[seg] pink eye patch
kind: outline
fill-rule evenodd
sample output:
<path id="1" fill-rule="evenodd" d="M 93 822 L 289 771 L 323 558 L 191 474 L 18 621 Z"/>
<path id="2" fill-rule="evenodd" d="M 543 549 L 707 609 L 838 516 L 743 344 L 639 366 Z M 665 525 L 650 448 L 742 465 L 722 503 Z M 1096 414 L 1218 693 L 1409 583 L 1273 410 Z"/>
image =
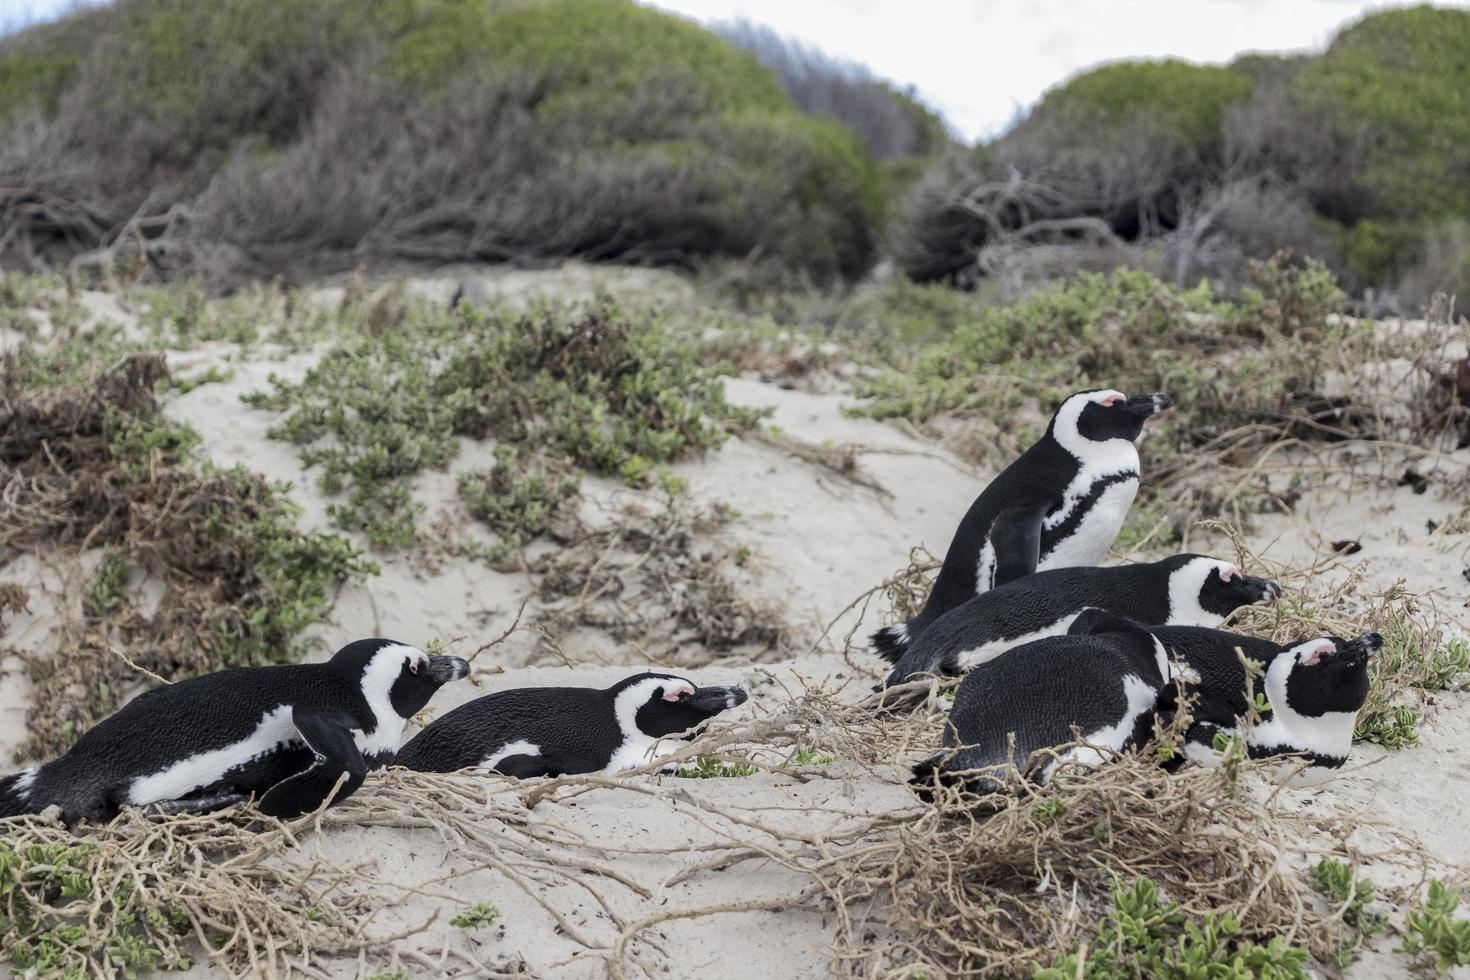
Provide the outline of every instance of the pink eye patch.
<path id="1" fill-rule="evenodd" d="M 670 702 L 678 702 L 683 698 L 694 694 L 694 688 L 686 685 L 672 688 L 663 695 L 663 699 Z"/>
<path id="2" fill-rule="evenodd" d="M 1307 666 L 1316 665 L 1325 657 L 1333 655 L 1336 652 L 1335 645 L 1329 642 L 1324 642 L 1315 646 L 1308 655 L 1301 659 L 1300 663 Z"/>
<path id="3" fill-rule="evenodd" d="M 1098 403 L 1102 406 L 1107 407 L 1117 404 L 1125 400 L 1125 396 L 1118 394 L 1114 394 L 1107 397 Z"/>
<path id="4" fill-rule="evenodd" d="M 1219 576 L 1222 582 L 1230 582 L 1237 578 L 1241 577 L 1241 572 L 1235 566 L 1227 566 L 1219 570 Z"/>

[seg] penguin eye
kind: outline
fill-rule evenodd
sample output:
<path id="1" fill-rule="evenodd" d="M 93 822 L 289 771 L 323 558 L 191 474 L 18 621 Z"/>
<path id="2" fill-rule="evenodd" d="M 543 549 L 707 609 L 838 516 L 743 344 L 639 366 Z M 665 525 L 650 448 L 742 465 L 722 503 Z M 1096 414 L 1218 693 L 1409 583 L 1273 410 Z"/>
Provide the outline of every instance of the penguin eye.
<path id="1" fill-rule="evenodd" d="M 407 665 L 409 672 L 416 675 L 419 670 L 420 662 L 418 658 L 414 657 L 409 657 Z"/>
<path id="2" fill-rule="evenodd" d="M 669 690 L 667 693 L 662 694 L 663 699 L 672 703 L 676 703 L 692 696 L 693 692 L 692 688 L 686 687 L 680 687 Z"/>
<path id="3" fill-rule="evenodd" d="M 1222 582 L 1228 583 L 1241 576 L 1240 570 L 1233 566 L 1225 566 L 1219 570 L 1219 576 Z"/>
<path id="4" fill-rule="evenodd" d="M 1108 396 L 1098 403 L 1104 407 L 1110 407 L 1125 400 L 1124 396 L 1120 394 L 1113 394 Z"/>

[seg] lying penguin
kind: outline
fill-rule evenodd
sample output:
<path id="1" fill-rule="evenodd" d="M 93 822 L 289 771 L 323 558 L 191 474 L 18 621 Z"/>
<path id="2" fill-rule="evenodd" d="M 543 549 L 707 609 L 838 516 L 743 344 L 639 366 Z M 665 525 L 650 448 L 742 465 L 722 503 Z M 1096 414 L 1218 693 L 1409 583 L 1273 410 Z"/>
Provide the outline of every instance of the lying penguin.
<path id="1" fill-rule="evenodd" d="M 924 608 L 912 621 L 878 630 L 871 638 L 877 653 L 894 664 L 932 621 L 973 596 L 1038 570 L 1098 564 L 1106 555 L 1121 527 L 1139 486 L 1139 456 L 1134 442 L 1141 434 L 1145 420 L 1173 405 L 1169 395 L 1158 393 L 1129 397 L 1118 391 L 1102 390 L 1074 393 L 1056 410 L 1044 435 L 992 481 L 970 507 L 958 527 Z"/>
<path id="2" fill-rule="evenodd" d="M 1160 692 L 1171 679 L 1170 665 L 1161 647 L 1145 634 L 1104 632 L 1096 635 L 1066 635 L 1046 637 L 1018 647 L 969 671 L 959 687 L 943 733 L 944 751 L 914 766 L 912 782 L 921 798 L 930 799 L 934 786 L 961 783 L 975 793 L 1001 792 L 1005 787 L 1007 767 L 1012 764 L 1027 778 L 1044 785 L 1059 761 L 1040 752 L 1076 741 L 1074 727 L 1092 748 L 1073 748 L 1064 757 L 1097 764 L 1105 759 L 1102 748 L 1120 752 L 1146 740 L 1151 733 Z"/>
<path id="3" fill-rule="evenodd" d="M 472 767 L 520 778 L 596 772 L 613 773 L 650 764 L 659 739 L 690 731 L 721 712 L 744 703 L 748 695 L 738 687 L 698 687 L 682 676 L 642 672 L 605 689 L 553 687 L 512 689 L 475 699 L 437 718 L 399 750 L 396 763 L 417 771 L 446 772 Z"/>
<path id="4" fill-rule="evenodd" d="M 1341 766 L 1349 753 L 1356 714 L 1368 695 L 1368 659 L 1383 643 L 1377 632 L 1351 640 L 1325 635 L 1289 645 L 1201 627 L 1175 626 L 1147 627 L 1091 609 L 1079 615 L 1066 636 L 1048 638 L 1016 648 L 970 672 L 960 686 L 944 734 L 945 751 L 915 766 L 913 781 L 927 799 L 934 783 L 951 784 L 961 780 L 978 792 L 996 792 L 1004 786 L 1002 769 L 1012 760 L 1024 776 L 1044 785 L 1059 762 L 1054 756 L 1032 754 L 1074 742 L 1074 726 L 1089 746 L 1070 749 L 1063 759 L 1097 763 L 1105 757 L 1098 749 L 1125 751 L 1148 740 L 1156 721 L 1166 725 L 1179 704 L 1180 688 L 1193 700 L 1191 726 L 1185 736 L 1184 757 L 1208 764 L 1218 759 L 1213 747 L 1215 732 L 1236 733 L 1247 710 L 1245 669 L 1237 652 L 1264 665 L 1263 689 L 1272 709 L 1250 733 L 1246 744 L 1252 758 L 1305 753 L 1317 772 Z M 1014 757 L 1007 752 L 1010 734 L 1016 735 Z M 991 773 L 958 775 L 978 768 Z"/>
<path id="5" fill-rule="evenodd" d="M 937 618 L 918 638 L 910 642 L 884 686 L 893 686 L 922 674 L 957 675 L 1012 648 L 1043 637 L 1064 634 L 1084 608 L 1100 609 L 1147 624 L 1216 625 L 1239 607 L 1278 598 L 1282 592 L 1276 582 L 1243 575 L 1235 564 L 1207 556 L 1183 554 L 1154 562 L 1112 567 L 1071 567 L 1038 572 L 974 596 Z"/>
<path id="6" fill-rule="evenodd" d="M 1217 764 L 1221 755 L 1214 747 L 1216 733 L 1239 736 L 1249 709 L 1246 699 L 1246 669 L 1236 651 L 1262 665 L 1263 676 L 1255 679 L 1253 690 L 1264 694 L 1270 708 L 1246 735 L 1247 752 L 1253 759 L 1288 754 L 1304 756 L 1309 762 L 1299 781 L 1309 782 L 1321 778 L 1346 763 L 1358 714 L 1369 694 L 1368 670 L 1371 656 L 1383 647 L 1383 637 L 1372 631 L 1351 640 L 1327 635 L 1284 646 L 1262 639 L 1197 627 L 1147 627 L 1172 659 L 1188 664 L 1186 696 L 1192 696 L 1191 723 L 1181 747 L 1184 759 L 1206 765 Z M 1081 625 L 1091 631 L 1141 629 L 1133 625 L 1099 616 Z M 1171 688 L 1160 697 L 1159 711 L 1164 717 L 1177 708 L 1177 692 Z"/>
<path id="7" fill-rule="evenodd" d="M 257 796 L 261 812 L 286 819 L 310 812 L 325 802 L 344 772 L 348 778 L 330 801 L 339 802 L 360 787 L 367 772 L 392 762 L 406 720 L 425 706 L 442 684 L 468 675 L 469 663 L 458 657 L 430 656 L 415 648 L 382 638 L 350 642 L 324 663 L 228 669 L 147 691 L 85 733 L 67 753 L 48 763 L 0 779 L 0 816 L 35 813 L 57 804 L 66 822 L 110 820 L 123 805 L 161 804 L 163 812 L 213 811 Z"/>

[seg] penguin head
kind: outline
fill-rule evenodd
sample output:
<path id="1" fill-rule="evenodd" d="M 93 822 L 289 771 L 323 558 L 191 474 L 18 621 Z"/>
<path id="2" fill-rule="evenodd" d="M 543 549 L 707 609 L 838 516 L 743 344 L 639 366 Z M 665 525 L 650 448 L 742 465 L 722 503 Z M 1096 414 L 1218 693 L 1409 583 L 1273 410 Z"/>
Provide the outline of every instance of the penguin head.
<path id="1" fill-rule="evenodd" d="M 676 675 L 648 672 L 626 678 L 611 689 L 619 725 L 626 734 L 635 730 L 646 736 L 660 738 L 689 731 L 726 709 L 735 707 L 747 701 L 747 693 L 738 687 L 699 687 L 687 679 Z"/>
<path id="2" fill-rule="evenodd" d="M 1274 601 L 1281 596 L 1281 587 L 1272 580 L 1244 575 L 1236 564 L 1225 560 L 1202 555 L 1182 555 L 1168 561 L 1174 564 L 1169 581 L 1170 603 L 1170 623 L 1178 625 L 1213 625 L 1243 606 Z"/>
<path id="3" fill-rule="evenodd" d="M 1368 664 L 1372 655 L 1383 647 L 1383 638 L 1378 632 L 1368 632 L 1353 640 L 1328 635 L 1301 642 L 1280 654 L 1285 663 L 1273 662 L 1267 673 L 1267 697 L 1275 707 L 1283 702 L 1292 714 L 1312 718 L 1335 713 L 1356 713 L 1366 700 L 1369 689 Z"/>
<path id="4" fill-rule="evenodd" d="M 430 656 L 417 648 L 391 640 L 375 638 L 355 641 L 341 648 L 329 661 L 330 665 L 344 673 L 360 687 L 368 703 L 383 722 L 381 707 L 405 720 L 420 711 L 444 683 L 466 677 L 470 669 L 468 662 L 461 658 L 450 656 Z"/>
<path id="5" fill-rule="evenodd" d="M 1066 399 L 1053 416 L 1051 427 L 1053 437 L 1069 449 L 1079 440 L 1087 442 L 1106 442 L 1113 440 L 1135 441 L 1141 434 L 1145 420 L 1173 406 L 1173 399 L 1165 393 L 1153 393 L 1129 397 L 1120 391 L 1104 389 L 1075 393 Z"/>

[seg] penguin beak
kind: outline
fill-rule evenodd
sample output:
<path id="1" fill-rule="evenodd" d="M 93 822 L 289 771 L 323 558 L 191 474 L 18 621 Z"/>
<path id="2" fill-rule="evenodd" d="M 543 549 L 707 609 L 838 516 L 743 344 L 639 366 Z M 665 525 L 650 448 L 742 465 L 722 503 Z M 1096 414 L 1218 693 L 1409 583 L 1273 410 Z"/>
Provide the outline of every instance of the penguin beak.
<path id="1" fill-rule="evenodd" d="M 430 656 L 426 673 L 428 677 L 440 684 L 464 678 L 470 673 L 470 664 L 462 658 L 451 656 Z"/>
<path id="2" fill-rule="evenodd" d="M 1248 594 L 1256 597 L 1251 602 L 1272 602 L 1280 598 L 1282 594 L 1282 590 L 1278 583 L 1263 578 L 1246 576 L 1241 581 Z"/>
<path id="3" fill-rule="evenodd" d="M 1355 662 L 1369 658 L 1381 649 L 1384 643 L 1382 635 L 1376 631 L 1366 633 L 1356 639 L 1339 645 L 1340 654 L 1346 658 Z"/>
<path id="4" fill-rule="evenodd" d="M 694 694 L 684 702 L 708 714 L 714 714 L 743 704 L 748 698 L 747 693 L 741 688 L 734 686 L 726 687 L 705 687 L 697 688 Z"/>
<path id="5" fill-rule="evenodd" d="M 1152 393 L 1132 397 L 1125 400 L 1122 407 L 1130 413 L 1143 418 L 1147 418 L 1159 414 L 1173 406 L 1174 402 L 1170 396 L 1164 393 Z"/>

